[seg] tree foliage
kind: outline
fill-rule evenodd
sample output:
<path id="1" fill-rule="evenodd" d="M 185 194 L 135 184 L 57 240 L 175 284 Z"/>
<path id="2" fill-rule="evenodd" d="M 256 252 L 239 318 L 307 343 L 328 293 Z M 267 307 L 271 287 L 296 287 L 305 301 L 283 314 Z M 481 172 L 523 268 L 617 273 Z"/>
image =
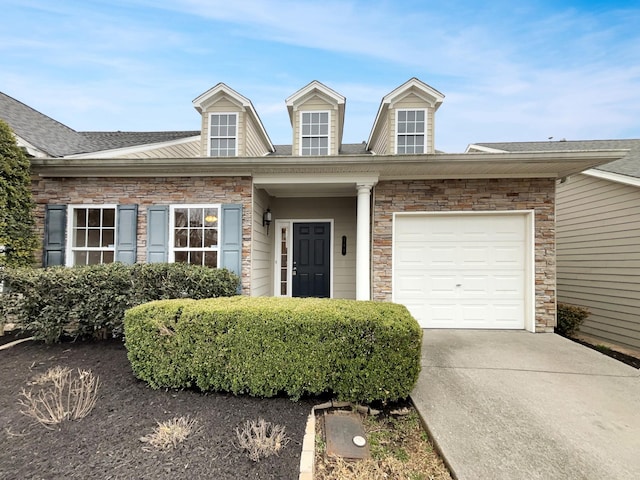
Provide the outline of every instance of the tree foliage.
<path id="1" fill-rule="evenodd" d="M 0 120 L 0 245 L 5 245 L 6 253 L 0 256 L 0 265 L 19 266 L 28 266 L 33 264 L 34 252 L 38 245 L 35 230 L 34 203 L 31 192 L 30 162 L 23 150 L 18 146 L 14 136 L 8 124 Z"/>

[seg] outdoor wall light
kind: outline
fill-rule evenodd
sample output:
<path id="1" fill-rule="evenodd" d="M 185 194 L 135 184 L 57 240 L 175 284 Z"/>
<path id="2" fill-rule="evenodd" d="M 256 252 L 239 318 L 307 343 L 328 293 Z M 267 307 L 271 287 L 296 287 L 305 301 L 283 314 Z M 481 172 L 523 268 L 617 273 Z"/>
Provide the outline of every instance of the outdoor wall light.
<path id="1" fill-rule="evenodd" d="M 272 214 L 269 208 L 267 208 L 267 209 L 263 214 L 263 226 L 266 226 L 267 230 L 267 236 L 269 232 L 269 227 L 272 221 Z"/>

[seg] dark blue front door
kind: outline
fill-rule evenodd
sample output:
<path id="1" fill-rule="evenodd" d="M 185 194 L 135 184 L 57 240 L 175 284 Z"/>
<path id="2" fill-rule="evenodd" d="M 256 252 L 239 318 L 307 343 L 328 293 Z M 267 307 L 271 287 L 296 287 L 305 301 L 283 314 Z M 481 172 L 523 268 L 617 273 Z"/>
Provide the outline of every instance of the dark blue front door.
<path id="1" fill-rule="evenodd" d="M 293 239 L 294 243 L 293 262 L 292 297 L 330 297 L 330 250 L 331 232 L 330 223 L 318 222 L 316 223 L 294 223 L 294 234 Z"/>

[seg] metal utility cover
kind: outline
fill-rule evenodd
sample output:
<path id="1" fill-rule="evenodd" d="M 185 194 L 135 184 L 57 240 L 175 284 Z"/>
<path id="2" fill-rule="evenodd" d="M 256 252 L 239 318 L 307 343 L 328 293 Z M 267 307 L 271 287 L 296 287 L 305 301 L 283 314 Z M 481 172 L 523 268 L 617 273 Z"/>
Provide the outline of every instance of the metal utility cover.
<path id="1" fill-rule="evenodd" d="M 352 459 L 362 459 L 370 457 L 368 441 L 363 447 L 359 447 L 354 444 L 353 439 L 356 436 L 366 437 L 362 423 L 359 415 L 350 412 L 336 411 L 337 412 L 327 413 L 324 418 L 327 454 Z"/>

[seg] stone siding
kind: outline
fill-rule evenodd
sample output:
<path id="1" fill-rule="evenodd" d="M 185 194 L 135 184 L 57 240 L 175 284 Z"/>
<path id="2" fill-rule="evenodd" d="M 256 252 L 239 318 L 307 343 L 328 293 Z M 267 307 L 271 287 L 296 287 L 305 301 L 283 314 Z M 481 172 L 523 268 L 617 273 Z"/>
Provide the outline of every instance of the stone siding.
<path id="1" fill-rule="evenodd" d="M 34 178 L 32 185 L 34 199 L 37 205 L 36 212 L 37 227 L 39 238 L 44 239 L 44 220 L 45 204 L 138 204 L 137 243 L 137 261 L 142 263 L 146 261 L 147 222 L 147 207 L 154 205 L 219 203 L 220 204 L 243 204 L 242 284 L 243 292 L 250 293 L 251 248 L 251 221 L 252 183 L 250 177 L 190 177 L 126 178 Z"/>
<path id="2" fill-rule="evenodd" d="M 556 276 L 555 243 L 555 181 L 551 179 L 470 179 L 466 180 L 421 180 L 381 181 L 374 189 L 372 243 L 372 278 L 373 300 L 390 301 L 392 297 L 392 217 L 394 212 L 488 211 L 535 210 L 535 323 L 537 332 L 552 332 L 556 321 Z"/>

